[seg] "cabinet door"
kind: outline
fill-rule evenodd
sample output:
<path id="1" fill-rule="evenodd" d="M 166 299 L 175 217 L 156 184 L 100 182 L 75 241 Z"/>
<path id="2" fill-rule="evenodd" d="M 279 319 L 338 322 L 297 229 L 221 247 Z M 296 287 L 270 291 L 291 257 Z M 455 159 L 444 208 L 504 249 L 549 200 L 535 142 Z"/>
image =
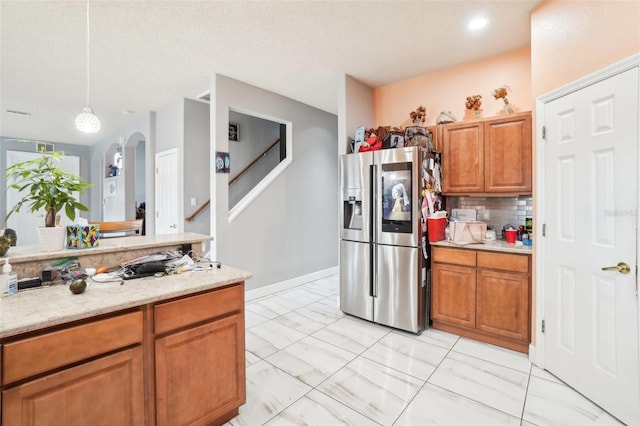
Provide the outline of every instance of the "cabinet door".
<path id="1" fill-rule="evenodd" d="M 429 126 L 426 128 L 430 131 L 432 140 L 433 146 L 436 151 L 442 152 L 442 131 L 444 126 L 442 125 L 435 125 L 433 126 Z"/>
<path id="2" fill-rule="evenodd" d="M 144 425 L 144 408 L 142 348 L 137 347 L 132 349 L 126 350 L 7 389 L 2 392 L 2 424 L 6 426 L 17 425 L 61 425 L 70 426 L 101 425 Z"/>
<path id="3" fill-rule="evenodd" d="M 491 192 L 529 194 L 532 192 L 532 130 L 530 113 L 516 116 L 486 121 L 484 125 L 485 175 L 485 192 Z"/>
<path id="4" fill-rule="evenodd" d="M 244 324 L 242 315 L 235 314 L 225 318 L 161 338 L 156 341 L 156 391 L 157 425 L 212 424 L 244 403 L 246 398 Z"/>
<path id="5" fill-rule="evenodd" d="M 431 316 L 432 320 L 470 328 L 474 328 L 476 319 L 476 268 L 434 263 L 432 270 L 431 307 Z"/>
<path id="6" fill-rule="evenodd" d="M 444 126 L 442 135 L 443 169 L 443 194 L 463 194 L 484 192 L 484 172 L 483 127 L 481 122 L 471 122 Z"/>
<path id="7" fill-rule="evenodd" d="M 529 303 L 529 276 L 527 275 L 478 269 L 477 274 L 477 313 L 476 326 L 479 330 L 528 343 L 530 338 Z"/>

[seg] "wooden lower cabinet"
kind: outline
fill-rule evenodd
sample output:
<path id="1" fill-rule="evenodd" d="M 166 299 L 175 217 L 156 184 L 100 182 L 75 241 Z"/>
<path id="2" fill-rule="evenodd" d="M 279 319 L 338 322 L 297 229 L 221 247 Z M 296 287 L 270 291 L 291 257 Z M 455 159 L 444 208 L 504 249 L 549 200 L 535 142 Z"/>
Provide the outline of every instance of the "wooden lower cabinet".
<path id="1" fill-rule="evenodd" d="M 432 306 L 431 313 L 433 321 L 440 321 L 465 327 L 474 328 L 476 323 L 476 272 L 475 268 L 468 267 L 434 263 L 432 271 L 432 278 L 433 282 L 431 294 L 432 300 Z"/>
<path id="2" fill-rule="evenodd" d="M 477 263 L 474 250 L 433 247 L 432 283 L 431 294 L 431 327 L 527 353 L 530 341 L 530 256 L 517 254 L 493 253 L 486 251 L 477 251 Z M 464 266 L 455 263 L 463 260 Z M 474 259 L 474 264 L 470 263 L 469 259 Z"/>
<path id="3" fill-rule="evenodd" d="M 234 417 L 246 399 L 244 323 L 244 282 L 239 282 L 225 287 L 142 306 L 92 319 L 87 319 L 43 331 L 8 337 L 0 343 L 2 398 L 0 413 L 3 425 L 75 426 L 96 425 L 219 425 Z"/>
<path id="4" fill-rule="evenodd" d="M 529 325 L 530 319 L 528 285 L 529 277 L 525 275 L 481 269 L 477 270 L 476 313 L 476 329 L 529 344 Z"/>
<path id="5" fill-rule="evenodd" d="M 164 337 L 156 340 L 156 395 L 157 425 L 207 425 L 227 421 L 230 412 L 235 415 L 239 406 L 245 402 L 244 326 L 240 315 L 236 314 L 225 318 Z"/>
<path id="6" fill-rule="evenodd" d="M 145 417 L 142 348 L 136 347 L 107 356 L 3 390 L 2 395 L 2 424 L 6 426 L 17 425 L 64 425 L 69 426 L 100 425 L 143 425 Z M 46 357 L 45 353 L 40 355 Z"/>

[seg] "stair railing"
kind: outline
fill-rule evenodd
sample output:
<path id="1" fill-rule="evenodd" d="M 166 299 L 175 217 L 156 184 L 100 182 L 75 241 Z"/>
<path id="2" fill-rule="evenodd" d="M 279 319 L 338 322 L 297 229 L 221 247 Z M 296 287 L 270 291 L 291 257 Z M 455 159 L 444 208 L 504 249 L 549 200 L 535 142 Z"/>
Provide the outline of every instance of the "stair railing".
<path id="1" fill-rule="evenodd" d="M 265 150 L 260 154 L 250 163 L 244 168 L 235 176 L 231 179 L 230 180 L 228 184 L 230 186 L 235 182 L 244 174 L 256 163 L 262 158 L 267 155 L 270 150 L 280 142 L 280 139 L 278 139 L 273 143 Z"/>

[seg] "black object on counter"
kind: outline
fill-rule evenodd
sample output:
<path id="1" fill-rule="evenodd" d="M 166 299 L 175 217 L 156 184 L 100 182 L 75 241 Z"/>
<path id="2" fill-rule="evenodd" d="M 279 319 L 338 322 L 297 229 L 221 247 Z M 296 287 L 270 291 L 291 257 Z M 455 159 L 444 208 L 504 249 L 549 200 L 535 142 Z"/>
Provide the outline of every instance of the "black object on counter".
<path id="1" fill-rule="evenodd" d="M 38 287 L 42 285 L 42 280 L 38 278 L 24 278 L 18 280 L 18 290 L 20 290 L 30 288 Z"/>

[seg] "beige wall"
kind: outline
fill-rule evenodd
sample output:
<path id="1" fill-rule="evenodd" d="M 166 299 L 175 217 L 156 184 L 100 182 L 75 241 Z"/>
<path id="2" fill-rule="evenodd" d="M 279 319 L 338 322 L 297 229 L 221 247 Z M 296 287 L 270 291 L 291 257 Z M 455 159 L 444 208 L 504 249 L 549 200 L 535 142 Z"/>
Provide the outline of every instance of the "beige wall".
<path id="1" fill-rule="evenodd" d="M 440 111 L 450 109 L 459 120 L 472 117 L 464 108 L 464 100 L 468 95 L 481 94 L 483 98 L 483 117 L 504 114 L 501 102 L 494 100 L 490 93 L 495 88 L 507 83 L 512 90 L 508 98 L 520 111 L 533 110 L 536 97 L 597 71 L 611 64 L 640 52 L 640 0 L 608 0 L 596 1 L 574 0 L 544 0 L 531 14 L 531 46 L 491 58 L 428 74 L 374 89 L 375 125 L 406 126 L 410 124 L 408 113 L 423 104 L 427 110 L 427 125 L 433 125 Z M 533 318 L 532 337 L 535 345 L 535 288 L 536 278 L 534 274 L 532 312 Z M 535 179 L 535 134 L 534 130 L 534 183 Z"/>
<path id="2" fill-rule="evenodd" d="M 531 13 L 531 60 L 532 92 L 535 97 L 560 87 L 605 67 L 611 64 L 640 52 L 640 0 L 619 0 L 587 1 L 547 0 L 542 3 Z"/>
<path id="3" fill-rule="evenodd" d="M 517 111 L 530 111 L 534 104 L 531 92 L 531 74 L 530 49 L 526 47 L 514 51 L 486 59 L 439 71 L 380 87 L 374 89 L 374 102 L 375 126 L 405 126 L 410 125 L 409 113 L 421 105 L 425 106 L 427 111 L 426 125 L 433 125 L 440 111 L 451 111 L 459 121 L 473 118 L 473 113 L 466 111 L 464 104 L 467 96 L 478 94 L 482 95 L 482 117 L 488 117 L 505 114 L 503 101 L 494 99 L 491 94 L 494 89 L 506 84 L 512 89 L 507 98 Z"/>
<path id="4" fill-rule="evenodd" d="M 613 0 L 600 1 L 554 0 L 545 0 L 531 14 L 531 69 L 532 91 L 534 98 L 565 85 L 623 59 L 640 52 L 640 1 L 636 0 L 617 1 Z M 532 283 L 532 341 L 535 346 L 536 339 L 536 291 L 537 275 L 534 268 Z M 534 159 L 534 204 L 541 201 L 536 200 L 536 131 L 533 135 Z M 534 212 L 534 224 L 538 223 Z M 534 250 L 533 262 L 537 261 Z"/>

